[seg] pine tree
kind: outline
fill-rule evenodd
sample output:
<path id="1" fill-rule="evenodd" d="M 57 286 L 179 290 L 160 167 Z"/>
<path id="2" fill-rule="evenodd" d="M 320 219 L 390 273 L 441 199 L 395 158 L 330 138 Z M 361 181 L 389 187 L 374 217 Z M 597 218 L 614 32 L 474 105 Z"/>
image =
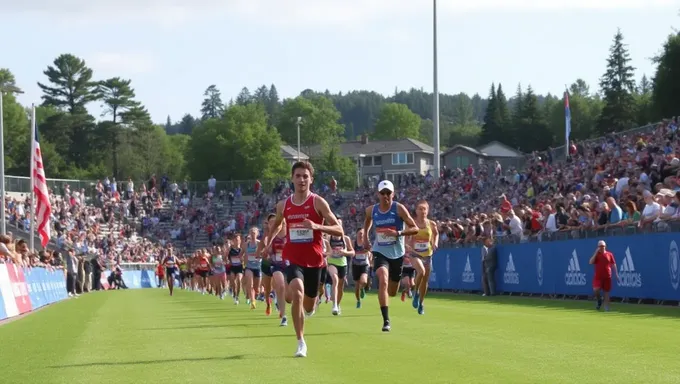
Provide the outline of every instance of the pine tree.
<path id="1" fill-rule="evenodd" d="M 493 82 L 489 93 L 488 102 L 486 110 L 484 119 L 484 123 L 482 127 L 482 131 L 480 139 L 480 143 L 487 143 L 493 141 L 499 133 L 499 123 L 498 119 L 495 84 Z"/>
<path id="2" fill-rule="evenodd" d="M 611 132 L 621 131 L 632 128 L 635 124 L 635 116 L 636 112 L 634 95 L 635 89 L 634 72 L 635 68 L 630 65 L 630 55 L 627 49 L 627 45 L 623 41 L 623 35 L 619 29 L 614 38 L 613 44 L 610 49 L 610 55 L 607 61 L 607 70 L 600 80 L 600 85 L 604 99 L 605 105 L 601 114 L 598 129 L 601 134 L 605 134 Z"/>

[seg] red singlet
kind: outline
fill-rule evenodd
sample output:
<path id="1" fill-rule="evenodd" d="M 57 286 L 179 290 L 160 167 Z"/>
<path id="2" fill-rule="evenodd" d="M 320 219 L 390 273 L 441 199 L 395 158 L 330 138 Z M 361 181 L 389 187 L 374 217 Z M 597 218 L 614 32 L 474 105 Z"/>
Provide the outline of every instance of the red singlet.
<path id="1" fill-rule="evenodd" d="M 270 256 L 271 260 L 274 264 L 284 264 L 283 254 L 283 250 L 285 245 L 285 238 L 275 237 L 272 242 L 272 248 Z"/>
<path id="2" fill-rule="evenodd" d="M 286 242 L 283 249 L 283 258 L 292 264 L 303 267 L 321 268 L 324 264 L 322 232 L 301 227 L 301 224 L 306 218 L 319 225 L 323 224 L 323 218 L 316 210 L 314 204 L 317 195 L 311 192 L 307 199 L 300 205 L 293 203 L 293 195 L 285 201 L 283 209 L 283 216 L 286 221 L 287 233 L 286 238 Z"/>

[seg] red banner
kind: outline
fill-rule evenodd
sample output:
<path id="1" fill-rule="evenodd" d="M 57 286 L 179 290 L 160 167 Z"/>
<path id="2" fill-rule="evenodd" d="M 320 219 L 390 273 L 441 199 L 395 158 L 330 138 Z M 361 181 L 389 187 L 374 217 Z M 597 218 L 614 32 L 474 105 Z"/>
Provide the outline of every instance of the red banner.
<path id="1" fill-rule="evenodd" d="M 10 282 L 12 286 L 12 291 L 19 313 L 21 314 L 32 311 L 31 303 L 25 278 L 22 268 L 16 266 L 12 264 L 7 264 L 7 271 Z"/>

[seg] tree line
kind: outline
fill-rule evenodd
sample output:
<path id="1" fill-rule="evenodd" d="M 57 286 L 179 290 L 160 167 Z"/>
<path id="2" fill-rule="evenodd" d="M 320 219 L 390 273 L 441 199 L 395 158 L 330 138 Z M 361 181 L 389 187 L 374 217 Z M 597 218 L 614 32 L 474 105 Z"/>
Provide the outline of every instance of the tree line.
<path id="1" fill-rule="evenodd" d="M 319 144 L 323 149 L 315 161 L 320 171 L 335 173 L 345 187 L 356 183 L 356 169 L 352 160 L 341 157 L 338 143 L 368 135 L 373 139 L 413 138 L 432 144 L 432 94 L 419 89 L 397 90 L 390 97 L 364 90 L 342 93 L 320 92 L 308 89 L 293 98 L 281 99 L 274 84 L 261 86 L 253 91 L 244 87 L 237 96 L 225 102 L 217 85 L 210 85 L 204 92 L 199 116 L 185 115 L 178 121 L 167 120 L 164 125 L 154 123 L 141 101 L 137 100 L 131 79 L 115 78 L 97 80 L 84 60 L 70 54 L 62 54 L 44 71 L 45 79 L 38 84 L 43 92 L 42 103 L 36 111 L 47 175 L 56 178 L 97 179 L 107 175 L 122 179 L 144 179 L 153 174 L 164 174 L 173 179 L 205 180 L 212 175 L 219 180 L 277 179 L 287 176 L 287 165 L 280 155 L 280 144 L 289 142 L 294 148 L 297 141 L 297 117 L 302 116 L 301 139 L 303 149 Z M 580 78 L 568 87 L 573 139 L 586 139 L 647 124 L 676 114 L 677 108 L 674 98 L 680 87 L 680 34 L 670 34 L 654 61 L 658 66 L 651 80 L 644 73 L 638 82 L 622 33 L 618 31 L 614 37 L 606 67 L 596 90 Z M 464 94 L 440 94 L 440 130 L 442 147 L 459 144 L 474 146 L 497 140 L 524 151 L 540 150 L 564 144 L 564 95 L 537 95 L 530 86 L 519 85 L 509 99 L 502 84 L 492 84 L 488 97 Z M 28 175 L 29 116 L 27 107 L 20 105 L 11 93 L 4 97 L 6 164 L 8 174 Z M 15 85 L 14 77 L 8 69 L 0 69 L 0 85 Z M 87 106 L 99 102 L 104 109 L 99 121 L 87 111 Z"/>

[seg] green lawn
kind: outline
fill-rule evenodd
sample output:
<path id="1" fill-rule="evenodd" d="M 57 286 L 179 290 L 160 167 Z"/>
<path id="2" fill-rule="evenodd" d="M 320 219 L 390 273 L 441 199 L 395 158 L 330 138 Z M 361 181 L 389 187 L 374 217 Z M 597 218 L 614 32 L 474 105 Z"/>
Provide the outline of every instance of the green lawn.
<path id="1" fill-rule="evenodd" d="M 377 383 L 566 383 L 680 383 L 680 308 L 615 304 L 611 313 L 596 312 L 590 302 L 498 297 L 491 301 L 472 296 L 436 295 L 426 301 L 426 314 L 420 317 L 408 302 L 394 301 L 391 309 L 393 332 L 385 334 L 380 331 L 382 323 L 375 295 L 368 295 L 362 310 L 354 309 L 353 296 L 344 304 L 342 316 L 333 317 L 327 304 L 309 321 L 307 331 L 308 359 L 293 359 L 296 343 L 292 326 L 280 329 L 277 316 L 265 317 L 263 307 L 251 312 L 245 305 L 234 306 L 233 302 L 182 290 L 169 298 L 166 290 L 147 289 L 94 293 L 60 303 L 16 321 L 0 326 L 0 383 L 136 383 Z"/>

